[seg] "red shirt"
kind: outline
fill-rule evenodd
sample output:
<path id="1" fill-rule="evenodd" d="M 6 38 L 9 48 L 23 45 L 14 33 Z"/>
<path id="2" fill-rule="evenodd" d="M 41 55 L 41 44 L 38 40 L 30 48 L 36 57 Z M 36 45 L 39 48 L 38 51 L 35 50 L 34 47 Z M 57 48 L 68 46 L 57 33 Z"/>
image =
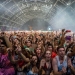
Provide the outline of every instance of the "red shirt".
<path id="1" fill-rule="evenodd" d="M 53 58 L 58 55 L 54 52 L 53 51 L 51 57 Z"/>

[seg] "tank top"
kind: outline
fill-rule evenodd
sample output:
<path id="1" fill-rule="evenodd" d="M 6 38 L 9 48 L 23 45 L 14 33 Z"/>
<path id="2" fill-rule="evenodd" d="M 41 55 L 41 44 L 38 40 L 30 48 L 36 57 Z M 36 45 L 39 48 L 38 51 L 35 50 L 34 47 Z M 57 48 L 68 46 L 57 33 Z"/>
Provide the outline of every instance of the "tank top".
<path id="1" fill-rule="evenodd" d="M 47 68 L 46 62 L 43 67 L 42 67 L 46 74 L 46 75 L 50 75 L 51 71 L 52 72 L 52 61 L 51 59 L 50 65 L 51 67 L 49 67 Z"/>
<path id="2" fill-rule="evenodd" d="M 64 67 L 67 69 L 67 56 L 65 54 L 64 59 L 62 65 L 59 60 L 59 56 L 56 56 L 58 67 L 58 71 L 61 71 L 63 66 Z"/>

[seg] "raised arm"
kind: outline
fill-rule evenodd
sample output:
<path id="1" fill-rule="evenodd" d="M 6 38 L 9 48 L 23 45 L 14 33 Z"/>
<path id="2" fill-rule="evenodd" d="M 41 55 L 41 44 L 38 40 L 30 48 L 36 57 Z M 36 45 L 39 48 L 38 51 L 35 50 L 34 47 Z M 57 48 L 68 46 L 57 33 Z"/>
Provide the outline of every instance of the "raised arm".
<path id="1" fill-rule="evenodd" d="M 28 58 L 23 54 L 20 46 L 19 45 L 18 49 L 17 49 L 20 55 L 23 59 L 25 62 L 29 62 L 29 58 Z"/>
<path id="2" fill-rule="evenodd" d="M 66 35 L 65 29 L 62 29 L 62 36 L 60 38 L 60 42 L 59 46 L 63 46 L 65 42 L 65 33 Z"/>
<path id="3" fill-rule="evenodd" d="M 12 54 L 12 49 L 9 48 L 8 51 L 8 57 L 12 64 L 16 64 L 18 60 L 15 60 L 13 55 Z"/>
<path id="4" fill-rule="evenodd" d="M 10 42 L 8 37 L 4 34 L 3 37 L 6 43 L 8 48 L 12 48 L 12 43 Z"/>
<path id="5" fill-rule="evenodd" d="M 75 68 L 73 66 L 70 58 L 68 58 L 68 66 L 73 74 L 75 75 Z"/>

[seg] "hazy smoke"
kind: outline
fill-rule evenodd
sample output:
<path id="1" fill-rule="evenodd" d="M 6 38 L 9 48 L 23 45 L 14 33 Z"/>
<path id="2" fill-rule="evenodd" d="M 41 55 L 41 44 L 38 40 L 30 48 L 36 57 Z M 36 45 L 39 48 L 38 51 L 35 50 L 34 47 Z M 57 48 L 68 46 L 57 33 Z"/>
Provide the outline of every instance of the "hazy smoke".
<path id="1" fill-rule="evenodd" d="M 47 32 L 49 25 L 50 27 L 50 24 L 42 19 L 38 18 L 33 18 L 35 19 L 32 19 L 25 23 L 22 27 L 23 31 L 25 29 L 29 30 L 29 26 L 31 26 L 33 30 L 41 30 L 45 31 L 46 30 Z"/>
<path id="2" fill-rule="evenodd" d="M 35 19 L 31 20 L 28 24 L 27 22 L 27 25 L 31 25 L 34 31 L 35 30 L 42 30 L 40 29 L 45 30 L 47 30 L 49 26 L 50 25 L 51 25 L 53 30 L 57 30 L 65 28 L 65 29 L 75 31 L 75 11 L 73 11 L 73 9 L 69 6 L 67 7 L 65 8 L 67 9 L 60 7 L 59 6 L 59 10 L 58 8 L 52 19 L 49 23 L 51 24 L 46 24 L 48 23 L 44 24 L 46 23 L 42 21 L 44 20 L 39 19 Z M 25 24 L 23 27 L 23 29 L 25 25 L 26 28 L 26 26 Z"/>
<path id="3" fill-rule="evenodd" d="M 56 15 L 54 16 L 50 23 L 51 23 L 52 26 L 54 30 L 63 29 L 61 28 L 69 29 L 73 31 L 75 31 L 75 14 L 73 12 L 75 11 L 71 11 L 73 10 L 69 7 L 67 7 L 63 12 L 61 8 L 58 10 L 57 11 Z"/>

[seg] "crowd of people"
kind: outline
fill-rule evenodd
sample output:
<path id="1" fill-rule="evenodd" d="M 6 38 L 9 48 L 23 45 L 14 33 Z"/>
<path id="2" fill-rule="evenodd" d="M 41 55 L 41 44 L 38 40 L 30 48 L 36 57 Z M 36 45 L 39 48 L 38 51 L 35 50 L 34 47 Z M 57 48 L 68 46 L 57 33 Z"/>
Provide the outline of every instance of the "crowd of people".
<path id="1" fill-rule="evenodd" d="M 70 36 L 71 35 L 65 36 L 65 35 L 70 32 L 64 29 L 63 28 L 59 34 L 56 34 L 52 32 L 39 32 L 41 33 L 34 31 L 33 33 L 32 31 L 28 32 L 22 31 L 24 32 L 18 32 L 20 31 L 16 32 L 17 31 L 11 32 L 0 32 L 0 75 L 75 75 L 75 42 L 74 37 Z"/>

